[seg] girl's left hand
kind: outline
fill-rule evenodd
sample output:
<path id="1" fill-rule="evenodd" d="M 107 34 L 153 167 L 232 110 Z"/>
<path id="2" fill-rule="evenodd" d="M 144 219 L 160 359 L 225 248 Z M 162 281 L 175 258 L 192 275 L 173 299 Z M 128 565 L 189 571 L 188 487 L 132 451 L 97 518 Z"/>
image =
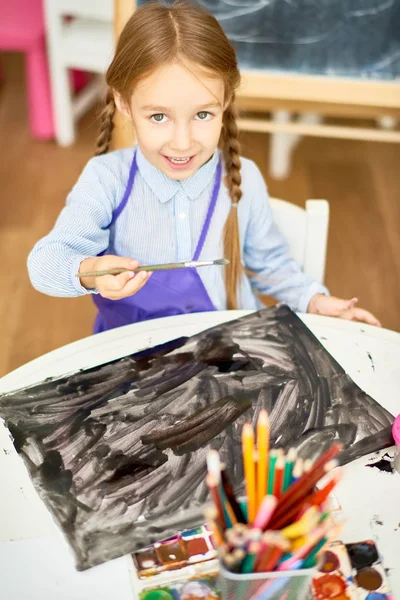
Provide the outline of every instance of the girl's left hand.
<path id="1" fill-rule="evenodd" d="M 377 320 L 375 316 L 368 311 L 357 307 L 358 299 L 353 297 L 351 300 L 345 300 L 331 296 L 327 296 L 323 294 L 316 294 L 311 299 L 308 306 L 307 311 L 309 313 L 341 318 L 347 320 L 358 321 L 381 327 L 381 323 Z"/>

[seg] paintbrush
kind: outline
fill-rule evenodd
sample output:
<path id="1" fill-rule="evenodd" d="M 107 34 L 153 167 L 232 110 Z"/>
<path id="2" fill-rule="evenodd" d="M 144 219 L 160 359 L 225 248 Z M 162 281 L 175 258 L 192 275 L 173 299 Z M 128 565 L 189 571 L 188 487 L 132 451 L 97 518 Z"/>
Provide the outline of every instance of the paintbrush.
<path id="1" fill-rule="evenodd" d="M 229 260 L 225 259 L 218 259 L 211 261 L 193 261 L 147 265 L 140 266 L 135 269 L 123 268 L 119 268 L 104 270 L 88 272 L 77 273 L 76 277 L 80 278 L 85 277 L 94 277 L 106 275 L 117 275 L 126 272 L 132 272 L 136 273 L 145 271 L 149 272 L 156 271 L 170 270 L 188 268 L 194 268 L 206 266 L 223 266 L 229 264 Z"/>

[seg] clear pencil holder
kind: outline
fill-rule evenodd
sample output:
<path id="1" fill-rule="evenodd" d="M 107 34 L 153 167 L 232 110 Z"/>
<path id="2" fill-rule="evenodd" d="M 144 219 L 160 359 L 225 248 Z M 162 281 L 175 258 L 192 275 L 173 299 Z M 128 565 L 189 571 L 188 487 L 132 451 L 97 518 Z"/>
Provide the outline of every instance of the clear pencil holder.
<path id="1" fill-rule="evenodd" d="M 311 596 L 310 586 L 312 578 L 316 571 L 317 567 L 281 572 L 259 573 L 239 574 L 228 571 L 220 563 L 219 582 L 222 600 L 308 600 Z"/>

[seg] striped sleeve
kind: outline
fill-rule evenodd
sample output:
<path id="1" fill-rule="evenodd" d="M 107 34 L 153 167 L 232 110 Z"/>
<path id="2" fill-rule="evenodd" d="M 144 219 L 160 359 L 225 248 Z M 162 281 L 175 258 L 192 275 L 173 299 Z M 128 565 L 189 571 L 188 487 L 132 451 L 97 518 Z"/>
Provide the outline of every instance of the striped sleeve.
<path id="1" fill-rule="evenodd" d="M 108 247 L 109 237 L 109 225 L 118 195 L 120 185 L 117 174 L 110 161 L 105 161 L 103 157 L 96 157 L 89 161 L 67 199 L 66 204 L 59 216 L 52 231 L 35 244 L 28 258 L 28 270 L 31 282 L 34 288 L 41 292 L 52 296 L 71 297 L 89 293 L 81 284 L 76 274 L 83 259 L 97 255 Z"/>

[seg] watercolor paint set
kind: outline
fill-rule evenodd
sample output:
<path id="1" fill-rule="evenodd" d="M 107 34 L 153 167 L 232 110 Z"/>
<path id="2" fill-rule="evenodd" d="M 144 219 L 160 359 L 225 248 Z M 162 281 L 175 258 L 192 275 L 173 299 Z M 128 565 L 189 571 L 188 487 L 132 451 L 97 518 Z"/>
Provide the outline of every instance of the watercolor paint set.
<path id="1" fill-rule="evenodd" d="M 321 556 L 321 561 L 317 572 L 313 578 L 312 588 L 314 600 L 387 600 L 392 599 L 384 568 L 380 560 L 375 543 L 371 540 L 349 544 L 345 544 L 339 541 L 330 542 Z"/>
<path id="2" fill-rule="evenodd" d="M 177 571 L 161 573 L 148 578 L 146 581 L 137 581 L 135 587 L 139 600 L 219 600 L 221 596 L 219 585 L 219 567 L 217 559 L 207 562 L 189 566 Z"/>
<path id="3" fill-rule="evenodd" d="M 136 552 L 132 556 L 137 575 L 141 579 L 146 578 L 163 572 L 181 569 L 187 566 L 212 560 L 216 558 L 217 554 L 212 543 L 211 537 L 211 533 L 205 525 L 192 529 L 187 529 L 178 534 L 174 537 L 154 543 L 154 544 Z"/>

